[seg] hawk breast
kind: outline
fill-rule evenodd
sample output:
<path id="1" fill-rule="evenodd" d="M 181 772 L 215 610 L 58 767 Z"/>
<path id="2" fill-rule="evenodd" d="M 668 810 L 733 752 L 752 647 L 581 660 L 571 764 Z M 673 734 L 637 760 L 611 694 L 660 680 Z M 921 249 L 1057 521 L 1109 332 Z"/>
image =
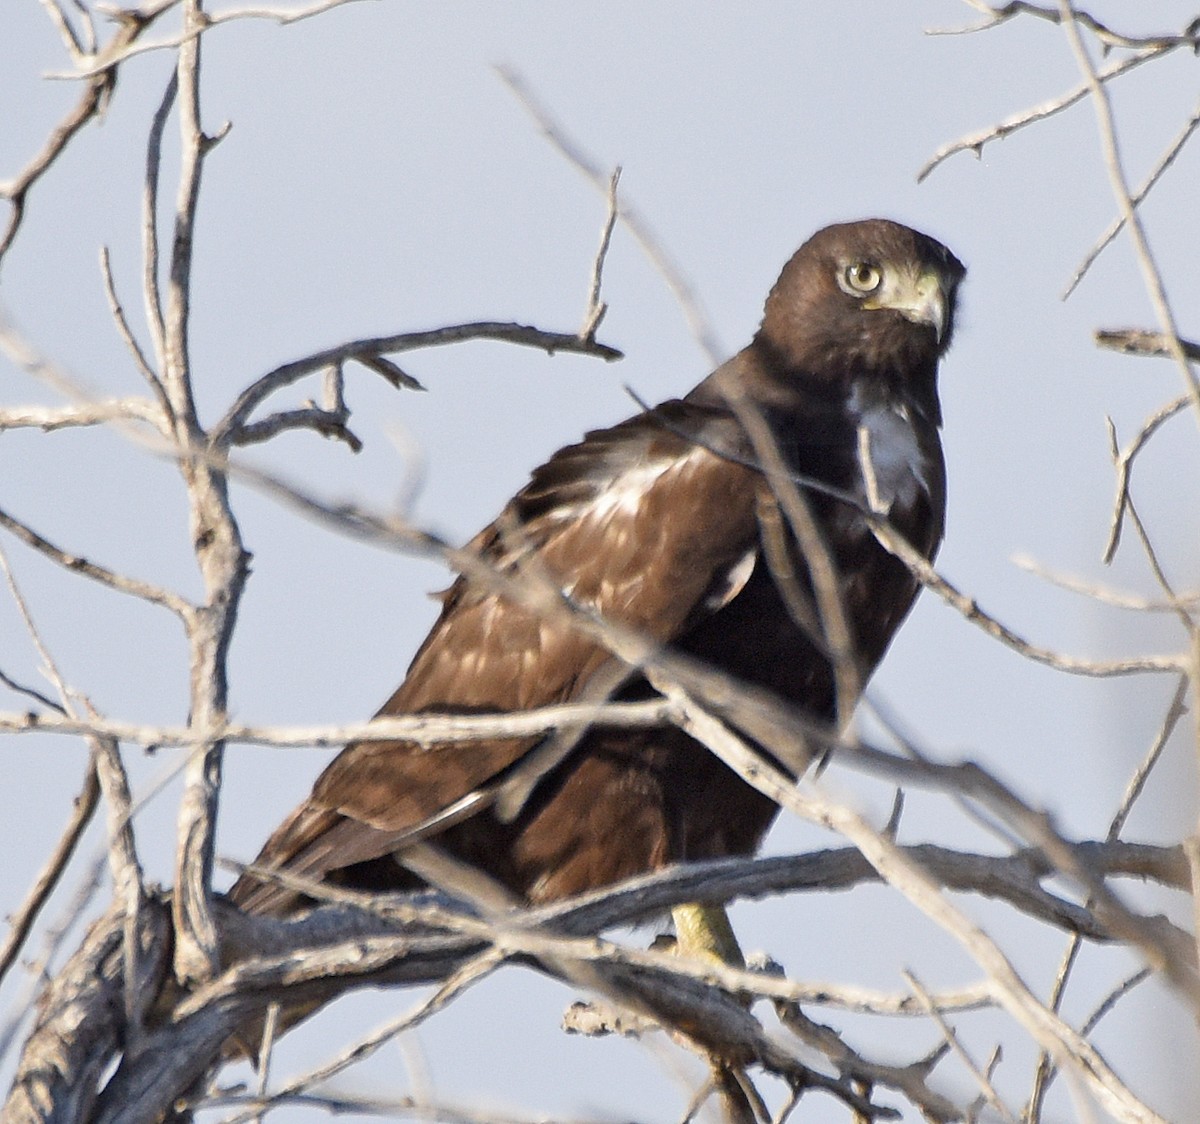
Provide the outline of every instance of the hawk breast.
<path id="1" fill-rule="evenodd" d="M 883 399 L 868 399 L 857 386 L 849 397 L 848 410 L 856 425 L 858 446 L 859 493 L 868 506 L 883 513 L 891 513 L 896 509 L 911 511 L 919 499 L 930 497 L 935 468 L 930 454 L 920 436 L 915 408 L 902 401 Z"/>

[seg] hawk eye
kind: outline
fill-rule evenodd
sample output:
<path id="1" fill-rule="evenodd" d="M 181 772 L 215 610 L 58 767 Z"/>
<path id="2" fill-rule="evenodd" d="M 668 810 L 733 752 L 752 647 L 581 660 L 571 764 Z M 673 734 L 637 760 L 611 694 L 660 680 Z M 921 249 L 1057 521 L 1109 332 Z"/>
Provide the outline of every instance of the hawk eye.
<path id="1" fill-rule="evenodd" d="M 846 267 L 844 277 L 849 289 L 857 293 L 866 294 L 873 292 L 878 288 L 882 280 L 882 274 L 879 268 L 867 262 L 856 262 Z"/>

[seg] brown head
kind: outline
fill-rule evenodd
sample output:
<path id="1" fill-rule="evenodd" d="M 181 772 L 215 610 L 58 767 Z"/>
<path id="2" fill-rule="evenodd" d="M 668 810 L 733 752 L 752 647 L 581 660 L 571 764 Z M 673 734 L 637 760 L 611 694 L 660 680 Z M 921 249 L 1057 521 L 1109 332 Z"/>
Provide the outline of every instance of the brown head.
<path id="1" fill-rule="evenodd" d="M 867 375 L 893 379 L 903 372 L 918 378 L 931 376 L 953 333 L 957 289 L 966 268 L 945 246 L 926 235 L 889 220 L 871 219 L 826 227 L 812 236 L 789 260 L 768 297 L 761 326 L 753 343 L 775 370 L 825 381 L 850 381 Z"/>

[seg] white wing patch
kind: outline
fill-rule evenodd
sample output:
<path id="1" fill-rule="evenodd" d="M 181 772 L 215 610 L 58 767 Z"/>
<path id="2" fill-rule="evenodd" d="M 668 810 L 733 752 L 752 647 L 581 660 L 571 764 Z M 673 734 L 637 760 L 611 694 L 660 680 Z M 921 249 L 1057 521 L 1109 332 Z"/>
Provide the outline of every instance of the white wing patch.
<path id="1" fill-rule="evenodd" d="M 586 497 L 558 507 L 552 514 L 554 524 L 588 524 L 602 533 L 610 555 L 626 560 L 601 577 L 598 584 L 584 599 L 612 606 L 628 598 L 641 586 L 645 576 L 644 566 L 634 564 L 629 541 L 647 497 L 670 479 L 691 471 L 697 460 L 712 455 L 699 445 L 684 456 L 646 459 L 630 466 L 623 466 L 607 474 L 595 473 L 595 490 Z M 712 594 L 717 608 L 737 593 L 748 578 L 753 559 L 739 561 Z M 577 579 L 564 584 L 561 591 L 569 597 L 581 597 Z M 595 575 L 589 572 L 587 578 L 590 586 L 594 583 Z"/>
<path id="2" fill-rule="evenodd" d="M 739 592 L 744 588 L 752 573 L 758 557 L 758 548 L 754 547 L 747 551 L 725 574 L 723 578 L 706 597 L 704 604 L 707 609 L 714 612 L 730 603 Z"/>
<path id="3" fill-rule="evenodd" d="M 637 514 L 645 497 L 665 475 L 689 470 L 694 460 L 707 454 L 705 449 L 698 447 L 681 458 L 667 458 L 639 463 L 612 475 L 587 499 L 561 507 L 555 517 L 557 521 L 592 520 L 603 523 L 616 515 L 633 516 Z"/>
<path id="4" fill-rule="evenodd" d="M 644 497 L 665 473 L 678 466 L 678 462 L 665 460 L 637 465 L 615 476 L 585 504 L 581 504 L 577 515 L 603 522 L 615 515 L 632 516 L 636 514 Z"/>
<path id="5" fill-rule="evenodd" d="M 920 446 L 908 408 L 902 404 L 882 403 L 863 404 L 857 387 L 850 396 L 849 407 L 858 420 L 858 457 L 864 493 L 869 505 L 880 512 L 890 511 L 897 503 L 907 508 L 914 503 L 920 492 L 929 493 L 928 466 L 927 459 Z"/>

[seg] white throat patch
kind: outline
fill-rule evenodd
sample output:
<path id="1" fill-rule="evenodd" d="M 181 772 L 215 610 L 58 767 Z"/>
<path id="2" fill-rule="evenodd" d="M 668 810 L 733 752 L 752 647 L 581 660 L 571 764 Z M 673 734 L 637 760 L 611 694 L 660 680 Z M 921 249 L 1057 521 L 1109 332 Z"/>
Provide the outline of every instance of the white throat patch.
<path id="1" fill-rule="evenodd" d="M 909 508 L 921 492 L 929 492 L 928 465 L 917 438 L 909 410 L 901 404 L 879 403 L 865 405 L 857 386 L 851 393 L 848 405 L 858 427 L 858 459 L 863 496 L 872 509 L 882 513 L 888 512 L 897 504 Z"/>

